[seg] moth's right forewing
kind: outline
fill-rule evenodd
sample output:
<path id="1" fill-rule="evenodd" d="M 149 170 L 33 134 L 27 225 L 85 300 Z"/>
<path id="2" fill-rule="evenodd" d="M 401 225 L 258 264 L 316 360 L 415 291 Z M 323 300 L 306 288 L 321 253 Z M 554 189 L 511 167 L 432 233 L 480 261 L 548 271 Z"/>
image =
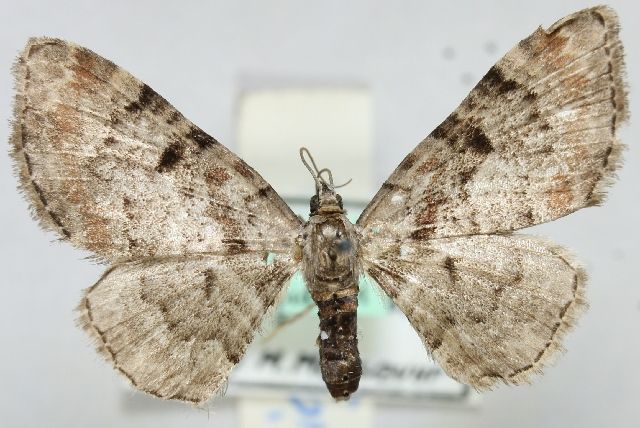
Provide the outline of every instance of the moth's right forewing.
<path id="1" fill-rule="evenodd" d="M 277 302 L 286 282 L 297 268 L 298 262 L 287 257 L 278 257 L 268 263 L 255 253 L 233 256 L 201 256 L 177 257 L 119 264 L 109 269 L 100 281 L 87 291 L 78 308 L 80 315 L 79 323 L 88 333 L 95 343 L 99 352 L 138 389 L 159 397 L 201 404 L 217 393 L 221 393 L 231 369 L 239 362 L 260 326 L 262 319 Z"/>
<path id="2" fill-rule="evenodd" d="M 605 6 L 579 11 L 560 21 L 547 30 L 539 29 L 512 49 L 492 67 L 456 110 L 404 159 L 363 212 L 358 221 L 366 236 L 376 229 L 400 239 L 426 239 L 462 235 L 511 231 L 553 220 L 585 207 L 600 203 L 620 163 L 622 147 L 616 136 L 617 129 L 628 117 L 622 44 L 619 38 L 619 24 L 614 12 Z"/>

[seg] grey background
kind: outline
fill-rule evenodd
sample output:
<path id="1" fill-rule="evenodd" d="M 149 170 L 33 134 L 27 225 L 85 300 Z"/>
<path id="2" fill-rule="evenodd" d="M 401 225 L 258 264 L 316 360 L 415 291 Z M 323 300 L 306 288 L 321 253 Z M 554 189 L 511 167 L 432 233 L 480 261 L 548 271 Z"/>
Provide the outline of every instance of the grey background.
<path id="1" fill-rule="evenodd" d="M 568 13 L 592 5 L 584 1 L 485 2 L 459 1 L 319 1 L 109 1 L 3 1 L 0 16 L 0 141 L 8 140 L 12 82 L 9 66 L 30 35 L 59 36 L 88 47 L 119 64 L 156 89 L 188 117 L 230 147 L 234 146 L 234 103 L 244 76 L 263 76 L 280 79 L 349 80 L 369 86 L 374 97 L 376 185 L 380 184 L 409 150 L 456 107 L 465 94 L 499 56 L 541 24 L 547 26 Z M 572 249 L 591 274 L 588 293 L 592 307 L 566 342 L 568 353 L 532 386 L 513 388 L 502 387 L 486 394 L 476 410 L 379 406 L 375 426 L 565 427 L 638 426 L 640 339 L 640 289 L 637 285 L 639 188 L 639 133 L 634 110 L 639 100 L 640 39 L 637 25 L 640 8 L 637 2 L 613 1 L 622 21 L 622 38 L 626 46 L 632 122 L 619 132 L 628 147 L 626 162 L 605 206 L 580 212 L 534 230 Z M 122 393 L 122 380 L 98 358 L 74 323 L 73 311 L 82 289 L 92 284 L 103 269 L 83 259 L 87 254 L 54 242 L 55 236 L 43 233 L 29 217 L 26 204 L 16 191 L 6 146 L 0 153 L 0 223 L 4 231 L 0 240 L 0 426 L 230 426 L 236 421 L 233 402 L 219 403 L 211 413 Z M 307 171 L 296 164 L 291 169 L 292 179 L 306 178 Z"/>

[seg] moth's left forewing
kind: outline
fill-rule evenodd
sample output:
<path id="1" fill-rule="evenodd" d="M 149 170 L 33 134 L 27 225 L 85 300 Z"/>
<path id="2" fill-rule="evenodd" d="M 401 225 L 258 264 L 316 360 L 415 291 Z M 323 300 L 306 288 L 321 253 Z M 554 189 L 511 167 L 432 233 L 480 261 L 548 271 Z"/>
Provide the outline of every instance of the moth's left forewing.
<path id="1" fill-rule="evenodd" d="M 77 247 L 91 251 L 99 258 L 113 262 L 135 258 L 207 252 L 230 255 L 248 252 L 289 252 L 302 223 L 274 190 L 256 171 L 184 116 L 165 99 L 151 88 L 120 67 L 86 48 L 59 39 L 31 38 L 15 64 L 16 92 L 12 142 L 12 154 L 20 180 L 19 185 L 41 225 Z"/>

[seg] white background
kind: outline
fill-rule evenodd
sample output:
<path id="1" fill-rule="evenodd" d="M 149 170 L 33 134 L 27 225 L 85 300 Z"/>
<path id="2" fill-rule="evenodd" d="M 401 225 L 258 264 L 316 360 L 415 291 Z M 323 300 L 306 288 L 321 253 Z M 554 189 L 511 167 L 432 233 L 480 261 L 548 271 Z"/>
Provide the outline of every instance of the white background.
<path id="1" fill-rule="evenodd" d="M 2 1 L 0 16 L 0 140 L 8 141 L 12 80 L 8 69 L 29 35 L 59 36 L 83 45 L 116 62 L 153 87 L 194 122 L 234 149 L 234 103 L 247 77 L 352 81 L 370 88 L 374 102 L 374 188 L 382 182 L 406 153 L 448 114 L 499 56 L 541 24 L 547 26 L 567 14 L 592 4 L 581 1 L 484 2 L 460 1 L 236 1 Z M 529 427 L 636 427 L 639 415 L 640 307 L 638 221 L 640 196 L 639 127 L 634 125 L 634 108 L 639 100 L 640 43 L 638 2 L 610 2 L 620 14 L 627 54 L 632 123 L 619 131 L 628 146 L 625 164 L 605 206 L 582 211 L 534 230 L 571 248 L 588 269 L 591 308 L 565 342 L 569 352 L 531 387 L 502 387 L 486 394 L 476 410 L 378 406 L 374 426 Z M 211 413 L 124 393 L 121 378 L 98 358 L 74 323 L 72 311 L 83 289 L 94 282 L 103 268 L 81 259 L 88 255 L 53 241 L 55 236 L 41 232 L 29 217 L 26 204 L 18 194 L 6 148 L 0 151 L 0 223 L 3 229 L 0 245 L 0 426 L 230 426 L 236 421 L 233 402 L 220 402 Z M 291 166 L 291 179 L 309 180 L 293 152 Z"/>

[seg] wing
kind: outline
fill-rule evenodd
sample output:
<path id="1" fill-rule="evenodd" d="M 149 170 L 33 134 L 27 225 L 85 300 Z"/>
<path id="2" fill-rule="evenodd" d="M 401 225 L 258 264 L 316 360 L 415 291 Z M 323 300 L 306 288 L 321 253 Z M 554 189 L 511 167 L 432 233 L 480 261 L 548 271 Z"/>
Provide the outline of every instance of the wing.
<path id="1" fill-rule="evenodd" d="M 621 146 L 615 138 L 616 129 L 628 116 L 623 74 L 623 52 L 618 36 L 618 23 L 614 12 L 606 7 L 595 7 L 566 17 L 547 30 L 539 29 L 507 53 L 484 77 L 455 111 L 407 156 L 385 183 L 357 221 L 365 235 L 388 234 L 394 238 L 424 239 L 451 236 L 510 231 L 556 219 L 581 208 L 600 203 L 619 163 Z"/>
<path id="2" fill-rule="evenodd" d="M 114 261 L 140 257 L 155 257 L 206 252 L 229 254 L 252 251 L 290 251 L 292 240 L 298 232 L 300 221 L 269 185 L 249 166 L 188 120 L 153 90 L 111 62 L 84 48 L 57 39 L 39 38 L 30 40 L 15 66 L 17 94 L 11 142 L 22 189 L 42 226 L 57 233 L 78 247 L 92 251 L 102 259 Z"/>
<path id="3" fill-rule="evenodd" d="M 98 282 L 87 291 L 79 307 L 81 325 L 94 340 L 100 353 L 138 389 L 162 398 L 186 401 L 198 404 L 205 402 L 224 387 L 229 372 L 243 355 L 268 309 L 274 306 L 283 284 L 295 270 L 297 263 L 286 256 L 277 257 L 274 261 L 267 263 L 255 254 L 239 254 L 234 256 L 207 256 L 173 257 L 124 263 L 110 268 Z"/>
<path id="4" fill-rule="evenodd" d="M 485 389 L 500 381 L 511 384 L 528 382 L 531 374 L 538 372 L 551 361 L 561 348 L 561 340 L 585 306 L 584 294 L 585 272 L 573 262 L 564 249 L 534 238 L 521 235 L 477 235 L 468 237 L 446 238 L 429 241 L 409 241 L 366 250 L 366 270 L 404 312 L 431 354 L 449 376 L 478 389 Z"/>

